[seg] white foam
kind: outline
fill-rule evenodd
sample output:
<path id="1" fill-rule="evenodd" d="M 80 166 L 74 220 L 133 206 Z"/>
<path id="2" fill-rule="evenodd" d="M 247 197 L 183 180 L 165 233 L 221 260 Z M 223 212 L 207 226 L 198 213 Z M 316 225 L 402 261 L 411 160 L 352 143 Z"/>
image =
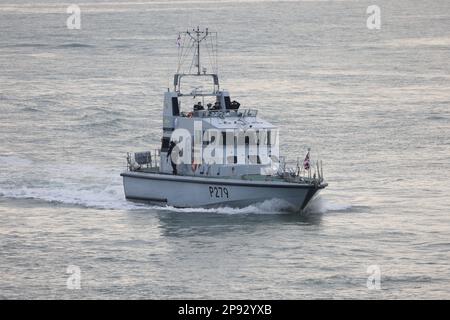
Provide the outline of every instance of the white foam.
<path id="1" fill-rule="evenodd" d="M 25 158 L 14 156 L 2 156 L 0 158 L 0 195 L 11 198 L 26 199 L 33 199 L 91 207 L 110 209 L 128 209 L 141 208 L 141 205 L 128 202 L 125 199 L 118 170 L 111 169 L 94 165 L 84 165 L 65 163 L 34 162 Z"/>
<path id="2" fill-rule="evenodd" d="M 121 192 L 117 190 L 117 187 L 108 187 L 103 190 L 93 188 L 85 189 L 76 188 L 76 187 L 63 186 L 59 188 L 45 187 L 47 188 L 37 187 L 22 187 L 14 189 L 0 189 L 0 195 L 11 198 L 22 199 L 33 199 L 59 203 L 77 205 L 96 208 L 107 209 L 142 209 L 144 205 L 127 202 Z"/>
<path id="3" fill-rule="evenodd" d="M 171 206 L 153 207 L 159 210 L 165 210 L 174 212 L 187 213 L 210 213 L 227 214 L 231 215 L 236 214 L 281 214 L 291 212 L 291 210 L 296 210 L 289 203 L 283 200 L 279 199 L 271 199 L 263 202 L 241 208 L 224 207 L 212 208 L 176 208 Z"/>
<path id="4" fill-rule="evenodd" d="M 85 165 L 61 163 L 50 164 L 42 163 L 34 163 L 26 159 L 11 156 L 11 157 L 0 157 L 0 163 L 5 167 L 15 164 L 14 171 L 8 172 L 9 183 L 4 179 L 4 183 L 0 183 L 0 195 L 11 198 L 24 199 L 34 199 L 58 203 L 105 209 L 123 209 L 127 210 L 142 209 L 151 209 L 164 210 L 183 213 L 208 213 L 231 214 L 275 214 L 284 213 L 292 207 L 285 201 L 277 199 L 267 200 L 261 203 L 241 208 L 222 207 L 209 209 L 201 208 L 176 208 L 169 206 L 156 206 L 125 201 L 121 179 L 117 170 L 113 170 L 93 165 Z M 24 168 L 31 165 L 41 168 L 38 173 L 33 174 Z M 24 171 L 29 173 L 23 176 Z"/>
<path id="5" fill-rule="evenodd" d="M 299 208 L 295 208 L 286 201 L 278 199 L 272 199 L 242 208 L 221 207 L 217 208 L 176 208 L 169 206 L 156 206 L 130 202 L 125 200 L 122 184 L 122 180 L 119 175 L 119 170 L 109 168 L 96 165 L 83 164 L 34 162 L 28 159 L 12 155 L 0 155 L 0 168 L 5 168 L 8 174 L 4 175 L 5 179 L 0 179 L 0 195 L 11 198 L 28 199 L 35 199 L 66 204 L 105 209 L 129 210 L 142 209 L 153 209 L 184 213 L 248 214 L 278 214 L 294 212 L 300 212 Z M 336 203 L 319 196 L 308 206 L 307 213 L 324 213 L 330 211 L 341 211 L 349 209 L 351 205 Z M 30 167 L 34 168 L 38 167 L 40 171 L 29 170 Z"/>
<path id="6" fill-rule="evenodd" d="M 319 196 L 310 203 L 306 210 L 307 213 L 321 213 L 321 214 L 332 211 L 344 211 L 348 210 L 352 207 L 350 204 L 336 203 L 329 200 L 320 196 Z"/>

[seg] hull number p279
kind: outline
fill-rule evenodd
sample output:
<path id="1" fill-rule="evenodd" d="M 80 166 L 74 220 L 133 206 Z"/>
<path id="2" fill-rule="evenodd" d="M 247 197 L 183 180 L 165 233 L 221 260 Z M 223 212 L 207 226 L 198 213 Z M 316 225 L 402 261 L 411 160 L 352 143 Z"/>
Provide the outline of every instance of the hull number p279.
<path id="1" fill-rule="evenodd" d="M 209 186 L 209 193 L 211 198 L 229 198 L 229 192 L 227 188 L 225 187 Z"/>

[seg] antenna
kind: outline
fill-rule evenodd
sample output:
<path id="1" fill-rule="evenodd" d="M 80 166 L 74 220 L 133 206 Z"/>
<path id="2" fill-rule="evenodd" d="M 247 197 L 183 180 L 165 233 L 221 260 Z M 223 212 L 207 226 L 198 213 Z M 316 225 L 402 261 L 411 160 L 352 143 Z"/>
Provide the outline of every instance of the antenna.
<path id="1" fill-rule="evenodd" d="M 203 31 L 197 26 L 198 28 L 179 33 L 177 41 L 178 49 L 178 63 L 177 74 L 186 74 L 201 75 L 203 70 L 202 65 L 213 72 L 212 73 L 217 74 L 217 32 L 212 32 L 206 27 Z M 191 58 L 190 67 L 187 63 L 189 58 Z M 192 67 L 195 67 L 195 71 L 191 73 Z"/>
<path id="2" fill-rule="evenodd" d="M 185 77 L 194 76 L 212 77 L 213 81 L 213 92 L 215 93 L 219 91 L 219 82 L 217 72 L 217 32 L 211 32 L 207 27 L 202 31 L 198 25 L 197 28 L 189 29 L 184 32 L 180 32 L 177 39 L 178 53 L 178 65 L 176 74 L 174 76 L 174 90 L 180 93 L 181 78 Z"/>
<path id="3" fill-rule="evenodd" d="M 193 31 L 188 31 L 186 32 L 189 37 L 193 40 L 196 45 L 196 51 L 194 54 L 194 58 L 196 55 L 197 59 L 196 65 L 197 67 L 197 75 L 201 74 L 200 69 L 201 71 L 200 62 L 200 43 L 207 38 L 208 34 L 208 28 L 205 29 L 205 31 L 200 31 L 199 26 L 197 26 L 197 30 L 193 29 L 191 30 Z"/>

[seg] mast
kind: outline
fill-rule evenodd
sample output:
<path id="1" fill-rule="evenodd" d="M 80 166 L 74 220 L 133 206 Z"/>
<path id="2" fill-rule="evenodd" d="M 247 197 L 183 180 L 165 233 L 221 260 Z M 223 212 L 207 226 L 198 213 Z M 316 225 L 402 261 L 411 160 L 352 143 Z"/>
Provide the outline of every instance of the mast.
<path id="1" fill-rule="evenodd" d="M 213 81 L 213 94 L 219 90 L 219 84 L 217 72 L 217 32 L 210 32 L 207 27 L 202 31 L 198 25 L 197 27 L 180 33 L 177 40 L 178 48 L 178 65 L 177 72 L 174 77 L 174 90 L 180 93 L 181 78 L 188 76 L 203 76 L 212 77 Z M 207 73 L 207 67 L 209 67 L 212 72 Z M 203 63 L 204 67 L 203 68 L 201 58 L 206 59 Z M 202 46 L 206 52 L 201 53 Z"/>
<path id="2" fill-rule="evenodd" d="M 188 31 L 186 32 L 196 44 L 196 50 L 197 64 L 196 62 L 197 68 L 197 75 L 201 74 L 200 69 L 201 71 L 200 58 L 200 43 L 207 38 L 209 34 L 208 29 L 207 27 L 204 31 L 200 31 L 199 26 L 198 26 L 196 30 L 194 29 L 193 28 L 192 32 Z"/>

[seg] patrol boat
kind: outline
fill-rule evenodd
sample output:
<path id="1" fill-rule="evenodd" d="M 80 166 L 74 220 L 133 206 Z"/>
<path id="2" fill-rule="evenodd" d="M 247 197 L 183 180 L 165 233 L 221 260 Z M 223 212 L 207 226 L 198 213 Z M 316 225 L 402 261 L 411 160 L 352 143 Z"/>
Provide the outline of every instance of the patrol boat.
<path id="1" fill-rule="evenodd" d="M 152 151 L 127 153 L 127 170 L 122 173 L 125 197 L 129 200 L 163 204 L 175 207 L 243 207 L 273 199 L 281 200 L 287 207 L 302 210 L 306 208 L 310 202 L 327 184 L 323 179 L 322 161 L 311 161 L 309 149 L 306 156 L 289 165 L 285 158 L 279 154 L 279 135 L 277 127 L 259 117 L 257 110 L 241 108 L 239 102 L 231 99 L 229 92 L 220 88 L 217 65 L 217 33 L 206 29 L 202 30 L 198 28 L 179 33 L 177 40 L 178 52 L 178 68 L 174 77 L 173 90 L 168 89 L 164 94 L 163 115 L 163 131 L 160 148 Z M 202 65 L 203 59 L 210 63 Z M 207 72 L 207 67 L 211 67 L 212 72 Z"/>

